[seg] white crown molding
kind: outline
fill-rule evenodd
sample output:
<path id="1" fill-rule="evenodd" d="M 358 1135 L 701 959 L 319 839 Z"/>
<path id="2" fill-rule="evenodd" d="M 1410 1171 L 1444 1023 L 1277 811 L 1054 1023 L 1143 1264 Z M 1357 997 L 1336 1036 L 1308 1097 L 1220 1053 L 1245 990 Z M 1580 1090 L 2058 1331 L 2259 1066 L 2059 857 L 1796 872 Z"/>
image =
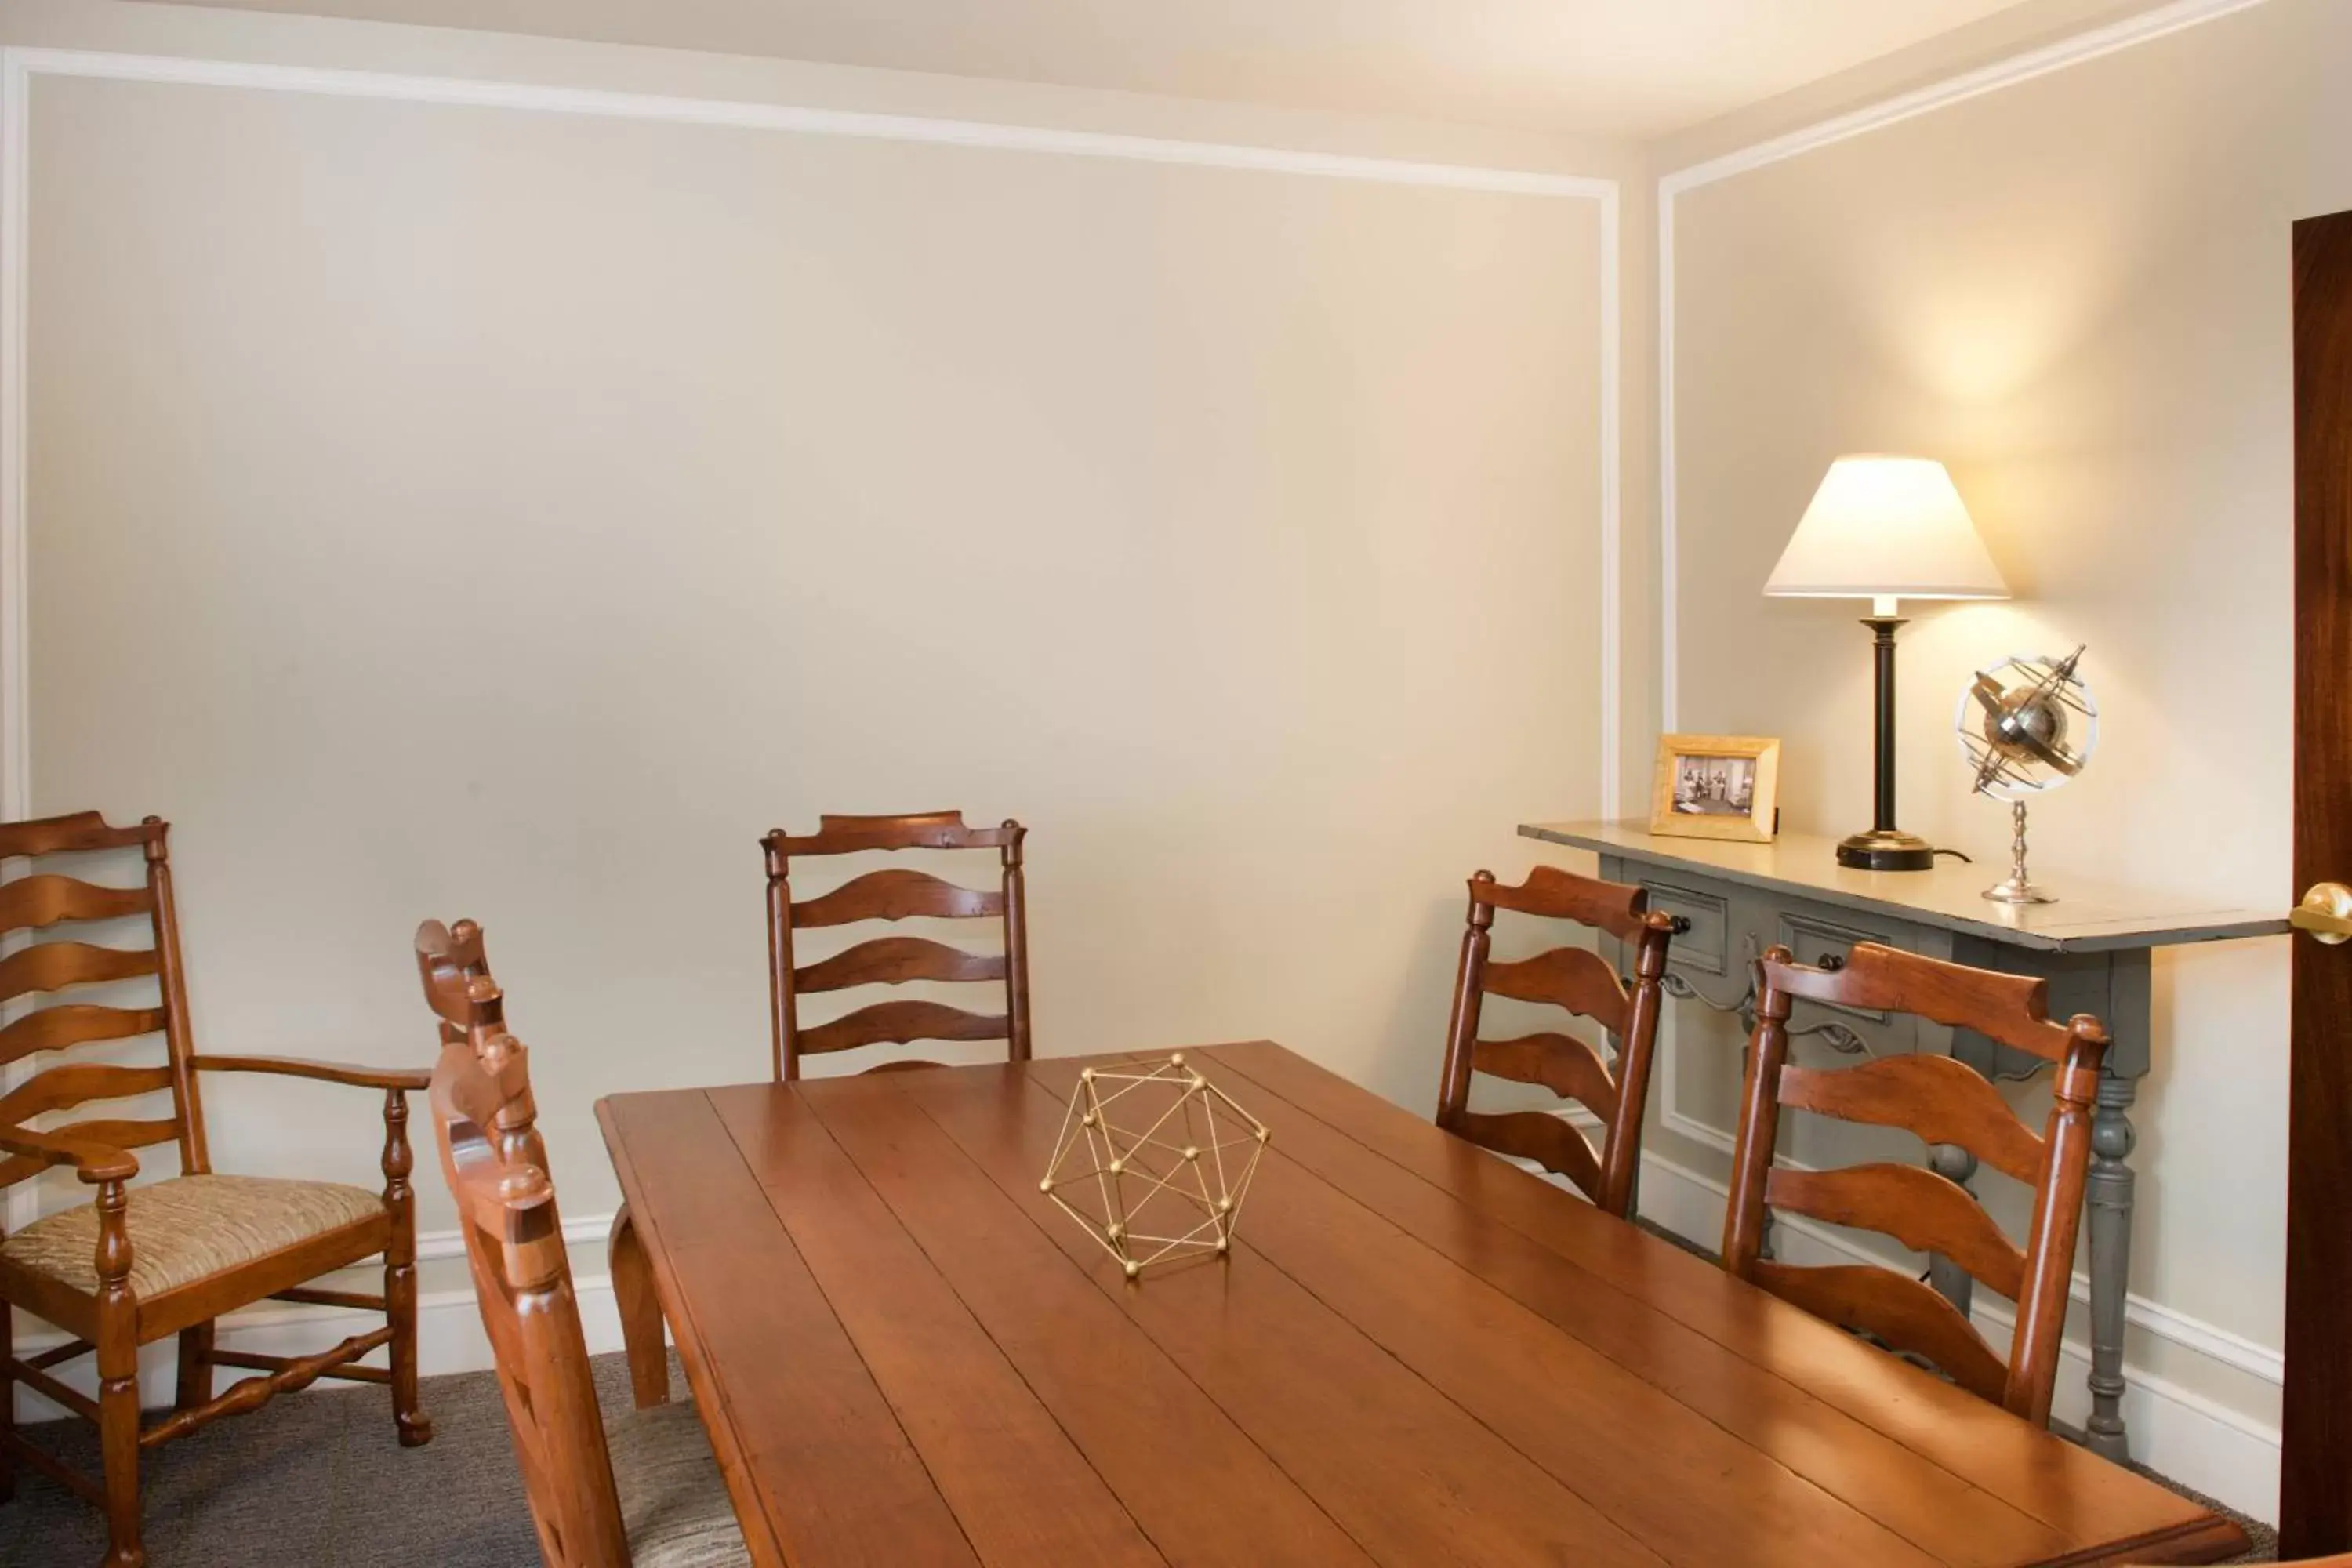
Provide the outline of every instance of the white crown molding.
<path id="1" fill-rule="evenodd" d="M 1669 173 L 1657 180 L 1657 296 L 1659 365 L 1660 625 L 1661 726 L 1666 733 L 1679 729 L 1679 532 L 1675 378 L 1675 202 L 1682 194 L 2125 50 L 2264 4 L 2264 0 L 2177 0 L 2153 9 Z"/>
<path id="2" fill-rule="evenodd" d="M 486 79 L 433 77 L 188 58 L 26 47 L 6 52 L 28 74 L 235 88 L 455 106 L 490 108 L 1206 166 L 1419 185 L 1599 200 L 1616 193 L 1617 182 L 1603 178 L 1050 128 L 515 82 Z"/>
<path id="3" fill-rule="evenodd" d="M 28 47 L 0 48 L 0 820 L 30 814 L 27 421 L 26 401 L 31 89 L 37 75 L 222 88 L 643 121 L 1228 169 L 1277 174 L 1592 201 L 1598 207 L 1599 277 L 1600 733 L 1596 753 L 1601 808 L 1612 816 L 1619 805 L 1622 602 L 1622 272 L 1619 182 L 1605 178 L 1020 125 L 615 91 L 468 78 L 443 78 L 203 58 Z M 6 1195 L 5 1227 L 16 1230 L 37 1216 L 32 1184 L 19 1184 Z M 23 1079 L 30 1062 L 0 1068 L 0 1090 Z"/>
<path id="4" fill-rule="evenodd" d="M 1666 174 L 1658 183 L 1662 195 L 1675 194 L 1741 174 L 2142 44 L 2261 4 L 2265 0 L 2174 0 L 2167 5 L 2025 51 L 1877 102 Z"/>

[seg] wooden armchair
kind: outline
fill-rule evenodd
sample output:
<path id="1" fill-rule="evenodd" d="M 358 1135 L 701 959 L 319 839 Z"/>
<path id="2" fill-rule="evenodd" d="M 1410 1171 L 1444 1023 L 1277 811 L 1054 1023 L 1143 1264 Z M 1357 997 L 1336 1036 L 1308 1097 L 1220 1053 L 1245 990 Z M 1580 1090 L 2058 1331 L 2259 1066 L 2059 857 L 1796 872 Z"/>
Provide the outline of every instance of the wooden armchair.
<path id="1" fill-rule="evenodd" d="M 2086 1174 L 2091 1112 L 2107 1036 L 2098 1020 L 2081 1015 L 2063 1026 L 2047 1019 L 2045 981 L 1987 972 L 1861 942 L 1838 971 L 1801 966 L 1777 946 L 1761 961 L 1760 999 L 1743 1097 L 1723 1252 L 1726 1268 L 1823 1318 L 1930 1361 L 1958 1384 L 2040 1426 L 2048 1421 Z M 2019 1119 L 1987 1080 L 1964 1064 L 1938 1056 L 1892 1057 L 1827 1072 L 1788 1065 L 1788 1020 L 1798 997 L 1856 1009 L 1906 1013 L 1979 1034 L 2055 1064 L 2052 1110 L 2039 1135 Z M 2008 1239 L 1966 1189 L 1916 1164 L 1876 1163 L 1824 1172 L 1774 1167 L 1772 1157 L 1782 1108 L 1909 1131 L 1928 1142 L 1956 1144 L 2034 1189 L 2030 1237 L 2022 1250 Z M 1767 1208 L 1887 1234 L 1915 1250 L 1939 1253 L 2017 1306 L 2007 1364 L 1958 1310 L 1925 1283 L 1892 1269 L 1867 1266 L 1797 1268 L 1759 1257 Z"/>
<path id="2" fill-rule="evenodd" d="M 1010 819 L 995 829 L 967 827 L 959 811 L 891 816 L 824 816 L 817 834 L 796 837 L 777 829 L 761 839 L 767 863 L 775 1078 L 797 1079 L 803 1057 L 887 1042 L 1007 1040 L 1009 1059 L 1024 1062 L 1031 1057 L 1023 851 L 1025 828 Z M 814 899 L 794 903 L 789 879 L 793 858 L 867 851 L 994 847 L 1001 853 L 1001 888 L 992 892 L 961 887 L 919 870 L 897 868 L 869 872 Z M 793 941 L 795 931 L 916 917 L 999 920 L 1003 930 L 1003 952 L 977 954 L 920 937 L 870 939 L 818 963 L 795 968 Z M 931 1001 L 897 1000 L 873 1004 L 821 1025 L 804 1027 L 798 1019 L 798 999 L 805 994 L 909 981 L 985 982 L 1003 986 L 1003 1013 L 987 1016 Z M 877 1070 L 934 1065 L 914 1061 L 887 1063 Z"/>
<path id="3" fill-rule="evenodd" d="M 159 1001 L 150 1007 L 52 1002 L 0 1028 L 0 1066 L 89 1043 L 162 1034 L 162 1060 L 143 1066 L 64 1059 L 44 1068 L 0 1097 L 0 1191 L 54 1166 L 97 1188 L 95 1203 L 48 1215 L 0 1240 L 0 1499 L 10 1494 L 16 1461 L 45 1473 L 106 1510 L 113 1568 L 142 1563 L 139 1470 L 142 1452 L 324 1376 L 388 1384 L 400 1442 L 415 1447 L 432 1436 L 417 1394 L 414 1218 L 405 1092 L 427 1088 L 425 1073 L 194 1053 L 167 853 L 168 825 L 157 818 L 118 828 L 93 812 L 0 826 L 0 859 L 136 848 L 144 854 L 142 886 L 104 886 L 59 874 L 30 874 L 0 886 L 0 932 L 42 931 L 61 924 L 145 917 L 152 943 L 129 951 L 62 939 L 38 940 L 0 961 L 0 1001 L 100 983 L 153 980 Z M 329 1183 L 215 1174 L 206 1146 L 199 1084 L 207 1073 L 287 1075 L 383 1093 L 383 1192 Z M 310 1357 L 283 1358 L 217 1349 L 215 1319 L 267 1299 L 383 1311 L 386 1323 Z M 14 1429 L 14 1385 L 21 1384 L 100 1426 L 103 1481 L 68 1468 Z M 136 1376 L 139 1347 L 177 1334 L 178 1388 L 172 1414 L 142 1428 Z M 37 1132 L 25 1125 L 34 1117 L 168 1090 L 170 1114 L 145 1120 L 91 1118 Z M 9 1343 L 8 1306 L 60 1326 L 75 1338 L 26 1361 Z M 381 1254 L 385 1272 L 383 1295 L 307 1288 L 305 1282 Z M 181 1174 L 134 1187 L 139 1148 L 175 1144 Z M 100 1392 L 95 1401 L 53 1376 L 54 1367 L 94 1351 Z M 213 1396 L 215 1366 L 258 1371 Z M 377 1347 L 388 1347 L 389 1369 L 358 1364 Z"/>
<path id="4" fill-rule="evenodd" d="M 1624 1217 L 1632 1200 L 1673 920 L 1647 910 L 1646 891 L 1538 866 L 1518 886 L 1499 885 L 1489 871 L 1480 870 L 1469 881 L 1469 906 L 1436 1118 L 1437 1126 L 1497 1152 L 1533 1160 L 1568 1179 L 1607 1213 Z M 1521 962 L 1489 962 L 1491 929 L 1497 909 L 1597 928 L 1632 946 L 1636 974 L 1630 991 L 1611 964 L 1588 949 L 1557 948 Z M 1600 1025 L 1615 1041 L 1613 1070 L 1589 1044 L 1564 1033 L 1546 1032 L 1504 1041 L 1478 1039 L 1484 997 L 1489 994 L 1552 1005 Z M 1583 1106 L 1605 1124 L 1603 1144 L 1597 1154 L 1583 1134 L 1559 1116 L 1531 1110 L 1496 1115 L 1469 1111 L 1467 1100 L 1473 1072 L 1542 1086 Z"/>
<path id="5" fill-rule="evenodd" d="M 543 1143 L 537 1132 L 526 1049 L 504 1027 L 501 991 L 489 973 L 478 925 L 427 922 L 417 931 L 415 952 L 427 1002 L 440 1020 L 442 1049 L 430 1080 L 433 1121 L 504 1397 L 524 1488 L 548 1568 L 728 1568 L 749 1562 L 741 1532 L 693 1405 L 679 1405 L 627 1417 L 608 1435 L 601 1417 Z"/>

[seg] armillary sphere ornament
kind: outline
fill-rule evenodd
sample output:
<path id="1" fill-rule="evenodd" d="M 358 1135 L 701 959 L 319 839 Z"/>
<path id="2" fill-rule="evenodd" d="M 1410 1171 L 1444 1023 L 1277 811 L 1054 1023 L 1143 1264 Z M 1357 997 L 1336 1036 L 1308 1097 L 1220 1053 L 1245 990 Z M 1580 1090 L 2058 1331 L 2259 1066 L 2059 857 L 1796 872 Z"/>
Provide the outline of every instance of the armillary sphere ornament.
<path id="1" fill-rule="evenodd" d="M 2080 774 L 2095 750 L 2099 732 L 2096 701 L 2076 671 L 2084 646 L 2062 658 L 2016 656 L 1990 669 L 1979 671 L 1960 697 L 1954 721 L 1960 747 L 1975 773 L 1975 792 L 2011 802 L 2013 816 L 2012 867 L 2011 878 L 1983 892 L 1984 899 L 2013 906 L 2054 902 L 2054 895 L 2032 883 L 2027 872 L 2027 800 L 2063 785 Z"/>
<path id="2" fill-rule="evenodd" d="M 1268 1129 L 1176 1053 L 1161 1063 L 1083 1068 L 1041 1190 L 1101 1244 L 1131 1280 L 1164 1259 L 1229 1255 L 1239 1211 L 1270 1135 Z"/>

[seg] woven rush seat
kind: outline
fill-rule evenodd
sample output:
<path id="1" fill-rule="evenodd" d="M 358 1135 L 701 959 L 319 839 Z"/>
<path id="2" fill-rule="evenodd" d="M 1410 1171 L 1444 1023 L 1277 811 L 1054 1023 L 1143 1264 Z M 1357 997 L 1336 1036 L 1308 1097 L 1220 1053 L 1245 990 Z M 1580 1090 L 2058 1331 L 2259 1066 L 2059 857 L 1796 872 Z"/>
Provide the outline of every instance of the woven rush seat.
<path id="1" fill-rule="evenodd" d="M 131 1188 L 125 1196 L 132 1258 L 129 1284 L 135 1296 L 148 1298 L 244 1264 L 357 1221 L 385 1215 L 382 1194 L 341 1184 L 283 1179 L 204 1174 L 181 1176 Z M 95 1295 L 100 1287 L 95 1263 L 100 1215 L 96 1205 L 86 1205 L 39 1219 L 0 1243 L 0 1257 L 81 1293 Z"/>
<path id="2" fill-rule="evenodd" d="M 608 1425 L 608 1446 L 634 1568 L 740 1568 L 749 1561 L 745 1542 L 695 1404 L 682 1401 L 629 1413 Z"/>

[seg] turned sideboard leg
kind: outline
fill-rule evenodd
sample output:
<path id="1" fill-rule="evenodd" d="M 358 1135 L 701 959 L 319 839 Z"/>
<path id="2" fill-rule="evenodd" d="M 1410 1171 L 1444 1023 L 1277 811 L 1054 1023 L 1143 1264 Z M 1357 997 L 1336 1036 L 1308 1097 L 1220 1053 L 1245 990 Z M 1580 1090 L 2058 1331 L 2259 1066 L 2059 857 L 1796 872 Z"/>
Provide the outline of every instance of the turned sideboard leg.
<path id="1" fill-rule="evenodd" d="M 1940 1254 L 1929 1254 L 1929 1283 L 1966 1318 L 1971 1313 L 1974 1279 L 1965 1268 Z M 1934 1144 L 1929 1147 L 1927 1161 L 1930 1169 L 1965 1189 L 1974 1192 L 1971 1184 L 1979 1169 L 1979 1160 L 1967 1149 L 1956 1144 Z"/>
<path id="2" fill-rule="evenodd" d="M 2093 1121 L 2092 1152 L 2086 1187 L 2089 1258 L 2092 1369 L 2088 1380 L 2093 1406 L 2085 1426 L 2085 1446 L 2104 1457 L 2120 1463 L 2128 1458 L 2128 1438 L 2121 1404 L 2126 1386 L 2123 1367 L 2126 1296 L 2136 1175 L 2128 1162 L 2137 1136 L 2127 1113 L 2137 1096 L 2137 1080 L 2108 1071 L 2102 1074 Z"/>

